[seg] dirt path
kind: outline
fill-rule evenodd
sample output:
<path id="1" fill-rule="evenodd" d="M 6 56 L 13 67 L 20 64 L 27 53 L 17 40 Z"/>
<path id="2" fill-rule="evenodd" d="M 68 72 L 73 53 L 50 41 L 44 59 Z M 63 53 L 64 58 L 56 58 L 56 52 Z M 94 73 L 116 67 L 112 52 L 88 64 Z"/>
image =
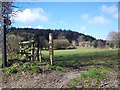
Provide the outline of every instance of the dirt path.
<path id="1" fill-rule="evenodd" d="M 81 73 L 83 72 L 81 71 L 74 70 L 70 72 L 63 72 L 53 71 L 42 74 L 36 75 L 29 75 L 29 78 L 27 74 L 22 75 L 19 77 L 20 79 L 16 81 L 14 80 L 11 81 L 6 83 L 3 82 L 3 88 L 7 88 L 5 87 L 10 88 L 62 88 L 66 87 L 66 84 L 70 82 L 73 78 L 76 78 L 80 76 L 80 72 Z"/>

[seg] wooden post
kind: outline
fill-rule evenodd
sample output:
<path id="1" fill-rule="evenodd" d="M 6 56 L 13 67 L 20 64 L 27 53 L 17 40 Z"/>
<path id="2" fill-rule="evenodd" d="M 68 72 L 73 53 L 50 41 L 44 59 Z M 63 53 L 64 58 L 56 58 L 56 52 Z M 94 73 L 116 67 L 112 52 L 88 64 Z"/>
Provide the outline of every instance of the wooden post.
<path id="1" fill-rule="evenodd" d="M 20 48 L 20 52 L 19 50 L 20 53 L 18 54 L 22 55 L 21 52 L 22 52 L 21 48 L 22 50 L 22 45 L 20 43 L 22 42 L 19 42 Z"/>
<path id="2" fill-rule="evenodd" d="M 24 52 L 24 50 L 21 50 L 21 54 L 22 56 Z M 21 44 L 21 49 L 23 48 L 23 44 Z"/>
<path id="3" fill-rule="evenodd" d="M 39 61 L 39 40 L 37 43 L 37 61 Z"/>
<path id="4" fill-rule="evenodd" d="M 24 54 L 23 55 L 25 58 L 26 54 L 25 55 L 26 51 L 25 48 L 23 51 Z M 26 47 L 24 46 L 26 45 L 22 44 L 22 48 Z"/>
<path id="5" fill-rule="evenodd" d="M 4 27 L 2 27 L 2 52 L 3 64 L 3 68 L 7 67 L 7 61 L 6 48 L 6 18 L 4 18 Z"/>
<path id="6" fill-rule="evenodd" d="M 39 52 L 40 62 L 42 62 L 42 56 L 41 49 L 40 47 Z"/>
<path id="7" fill-rule="evenodd" d="M 31 47 L 31 59 L 33 62 L 34 58 L 34 42 L 30 43 L 32 44 Z"/>
<path id="8" fill-rule="evenodd" d="M 50 64 L 53 65 L 53 37 L 52 33 L 49 33 L 49 54 Z"/>

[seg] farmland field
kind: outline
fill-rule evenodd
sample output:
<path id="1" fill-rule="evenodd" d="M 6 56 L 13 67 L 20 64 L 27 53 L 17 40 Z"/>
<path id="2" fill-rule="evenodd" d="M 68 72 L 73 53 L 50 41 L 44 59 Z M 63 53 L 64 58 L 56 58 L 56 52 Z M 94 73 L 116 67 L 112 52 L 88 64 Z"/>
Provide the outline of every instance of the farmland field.
<path id="1" fill-rule="evenodd" d="M 98 87 L 109 88 L 117 88 L 119 83 L 118 82 L 118 61 L 119 59 L 118 54 L 118 50 L 116 49 L 95 49 L 79 48 L 81 49 L 76 49 L 58 50 L 54 50 L 54 55 L 53 66 L 48 65 L 48 63 L 44 68 L 44 64 L 43 66 L 39 66 L 41 65 L 38 61 L 37 63 L 33 62 L 36 65 L 43 69 L 47 67 L 50 70 L 43 70 L 43 72 L 44 73 L 35 75 L 36 74 L 29 74 L 25 72 L 21 71 L 23 72 L 19 71 L 23 69 L 19 69 L 20 66 L 18 64 L 11 65 L 11 67 L 15 67 L 15 65 L 18 65 L 17 67 L 17 71 L 18 70 L 16 74 L 11 74 L 9 77 L 9 74 L 5 74 L 5 70 L 3 73 L 3 80 L 6 82 L 3 82 L 3 87 L 21 87 L 26 88 L 31 87 L 31 88 L 35 87 L 37 88 L 44 87 L 48 88 L 51 87 L 57 88 L 66 87 L 71 88 L 75 87 L 82 88 L 91 88 L 95 87 L 100 88 Z M 49 62 L 49 51 L 47 51 L 43 50 L 42 53 L 43 58 Z M 11 78 L 11 77 L 14 79 L 7 79 L 4 77 Z M 24 83 L 20 82 L 23 80 Z M 16 86 L 14 85 L 17 83 L 18 83 Z M 60 70 L 62 71 L 57 71 Z M 54 70 L 53 68 L 54 66 Z M 11 83 L 12 81 L 12 85 Z"/>
<path id="2" fill-rule="evenodd" d="M 111 69 L 119 67 L 118 66 L 118 50 L 116 49 L 110 49 L 112 50 L 104 49 L 71 49 L 67 50 L 54 50 L 54 61 L 53 61 L 55 65 L 59 65 L 65 67 L 78 68 L 86 66 L 89 67 L 99 67 L 107 69 Z M 42 51 L 43 57 L 44 59 L 49 60 L 49 52 L 47 51 Z"/>

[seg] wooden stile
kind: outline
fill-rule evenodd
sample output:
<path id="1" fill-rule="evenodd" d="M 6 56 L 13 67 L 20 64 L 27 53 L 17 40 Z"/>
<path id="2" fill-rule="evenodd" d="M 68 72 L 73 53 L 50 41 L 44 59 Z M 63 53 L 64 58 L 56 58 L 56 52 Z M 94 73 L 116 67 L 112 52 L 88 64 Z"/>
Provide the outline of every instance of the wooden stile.
<path id="1" fill-rule="evenodd" d="M 34 40 L 29 40 L 31 41 L 27 41 L 19 42 L 20 48 L 20 55 L 26 56 L 31 58 L 28 59 L 33 60 L 34 60 Z M 28 45 L 31 44 L 31 47 L 27 46 L 29 47 L 23 47 L 27 45 Z"/>
<path id="2" fill-rule="evenodd" d="M 35 43 L 34 40 L 29 40 L 31 41 L 27 41 L 19 42 L 20 48 L 20 55 L 23 55 L 31 58 L 29 59 L 33 61 L 35 59 L 38 61 L 42 62 L 42 55 L 40 45 L 38 40 L 38 43 L 36 43 L 37 47 L 35 47 Z M 50 65 L 53 65 L 53 37 L 52 33 L 49 33 L 49 53 Z M 29 46 L 27 47 L 26 45 L 30 45 L 30 48 Z"/>

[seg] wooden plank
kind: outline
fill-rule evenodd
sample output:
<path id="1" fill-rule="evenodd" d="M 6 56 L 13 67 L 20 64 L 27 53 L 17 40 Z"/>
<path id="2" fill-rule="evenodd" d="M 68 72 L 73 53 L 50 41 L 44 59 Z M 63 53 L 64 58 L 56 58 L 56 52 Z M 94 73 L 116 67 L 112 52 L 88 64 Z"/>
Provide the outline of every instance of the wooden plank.
<path id="1" fill-rule="evenodd" d="M 28 56 L 34 56 L 32 54 L 28 54 Z"/>
<path id="2" fill-rule="evenodd" d="M 20 52 L 18 53 L 25 54 L 30 54 L 32 53 Z"/>
<path id="3" fill-rule="evenodd" d="M 34 40 L 30 40 L 32 41 L 27 41 L 19 42 L 19 44 L 27 44 L 34 43 Z"/>
<path id="4" fill-rule="evenodd" d="M 25 50 L 26 51 L 27 49 L 27 51 L 32 50 L 33 50 L 33 46 L 32 48 L 22 48 L 19 50 Z"/>

